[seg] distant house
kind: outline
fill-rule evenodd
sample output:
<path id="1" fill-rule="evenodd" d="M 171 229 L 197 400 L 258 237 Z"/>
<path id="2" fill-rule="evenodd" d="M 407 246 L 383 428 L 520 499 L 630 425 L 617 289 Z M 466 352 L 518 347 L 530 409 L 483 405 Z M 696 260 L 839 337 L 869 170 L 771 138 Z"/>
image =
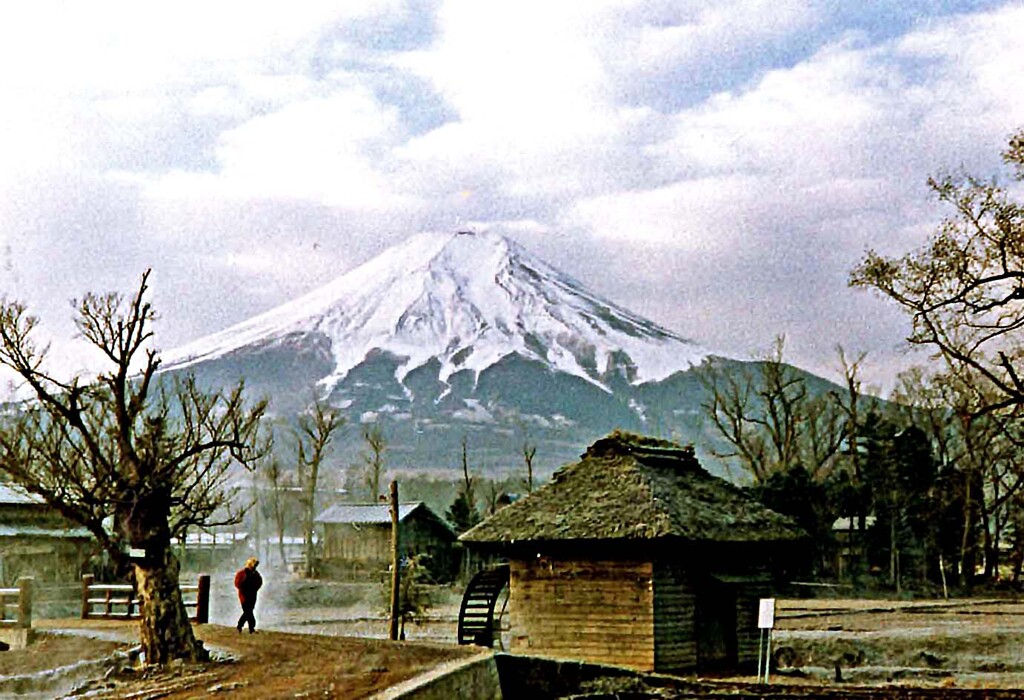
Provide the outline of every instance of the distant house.
<path id="1" fill-rule="evenodd" d="M 263 539 L 261 552 L 265 558 L 265 564 L 278 564 L 297 572 L 303 571 L 305 560 L 305 538 L 301 536 L 288 535 L 284 536 L 274 535 Z M 318 543 L 318 536 L 315 532 L 314 545 Z"/>
<path id="2" fill-rule="evenodd" d="M 337 504 L 324 511 L 315 521 L 321 531 L 321 571 L 328 576 L 362 578 L 375 576 L 388 570 L 391 562 L 391 523 L 389 504 Z M 400 503 L 398 515 L 401 557 L 425 555 L 427 568 L 438 581 L 450 581 L 458 569 L 458 555 L 456 549 L 456 535 L 446 521 L 431 510 L 424 502 Z"/>
<path id="3" fill-rule="evenodd" d="M 3 586 L 12 586 L 20 576 L 32 576 L 41 582 L 78 581 L 96 547 L 94 539 L 87 529 L 73 525 L 40 498 L 7 484 L 0 484 L 0 580 Z"/>
<path id="4" fill-rule="evenodd" d="M 494 514 L 460 538 L 467 548 L 503 554 L 509 560 L 509 606 L 512 652 L 578 659 L 658 671 L 727 668 L 756 663 L 759 632 L 757 628 L 758 598 L 769 596 L 791 568 L 800 562 L 804 532 L 788 518 L 768 509 L 725 480 L 712 476 L 698 464 L 692 448 L 664 441 L 616 432 L 590 446 L 579 462 L 561 468 L 550 483 Z M 473 596 L 471 581 L 462 610 Z"/>
<path id="5" fill-rule="evenodd" d="M 868 558 L 867 531 L 874 527 L 877 519 L 875 515 L 868 515 L 864 519 L 862 528 L 858 518 L 844 517 L 837 518 L 832 525 L 833 538 L 836 544 L 833 566 L 837 577 L 841 580 L 850 580 L 860 573 L 868 572 L 869 567 Z"/>
<path id="6" fill-rule="evenodd" d="M 195 531 L 187 532 L 183 542 L 179 537 L 172 540 L 173 546 L 178 550 L 181 567 L 189 571 L 206 571 L 234 567 L 238 569 L 249 555 L 251 547 L 249 536 L 247 532 L 215 531 Z"/>

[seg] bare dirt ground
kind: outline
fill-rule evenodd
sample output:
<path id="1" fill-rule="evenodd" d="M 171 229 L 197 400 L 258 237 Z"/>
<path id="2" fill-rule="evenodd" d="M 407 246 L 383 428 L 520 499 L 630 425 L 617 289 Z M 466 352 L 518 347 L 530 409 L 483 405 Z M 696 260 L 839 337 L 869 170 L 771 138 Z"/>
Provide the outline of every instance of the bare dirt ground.
<path id="1" fill-rule="evenodd" d="M 197 625 L 196 632 L 215 656 L 211 663 L 173 666 L 160 670 L 136 670 L 124 655 L 114 660 L 108 655 L 117 650 L 125 651 L 134 644 L 134 625 L 128 622 L 48 621 L 47 626 L 63 627 L 62 633 L 41 631 L 38 641 L 29 648 L 0 655 L 2 675 L 9 677 L 12 672 L 23 675 L 87 659 L 107 659 L 93 671 L 96 677 L 84 682 L 75 678 L 64 687 L 50 686 L 50 693 L 99 699 L 118 698 L 183 700 L 210 696 L 255 699 L 304 698 L 364 698 L 445 662 L 479 653 L 477 649 L 419 642 L 389 642 L 384 640 L 264 631 L 238 634 L 234 628 L 217 625 Z M 23 689 L 52 698 L 42 684 L 22 683 Z M 0 678 L 0 697 L 19 697 L 17 692 L 5 694 Z"/>
<path id="2" fill-rule="evenodd" d="M 153 671 L 135 671 L 124 652 L 135 644 L 135 624 L 109 621 L 37 620 L 38 640 L 29 649 L 0 653 L 0 697 L 50 698 L 68 696 L 91 698 L 178 699 L 208 697 L 280 698 L 285 697 L 362 698 L 448 661 L 478 652 L 453 645 L 456 611 L 448 601 L 432 610 L 427 622 L 406 628 L 410 642 L 391 643 L 381 639 L 386 629 L 381 617 L 363 603 L 347 606 L 320 605 L 265 613 L 258 634 L 237 633 L 228 620 L 236 611 L 226 606 L 216 623 L 197 627 L 197 634 L 215 654 L 215 662 Z M 781 668 L 770 677 L 777 697 L 849 697 L 860 696 L 905 697 L 908 690 L 921 689 L 920 697 L 957 697 L 971 689 L 993 689 L 991 697 L 1024 697 L 1024 657 L 1024 603 L 1001 598 L 942 601 L 829 600 L 780 600 L 772 651 Z M 720 692 L 743 697 L 754 677 L 715 678 L 717 691 L 703 690 L 689 697 L 710 697 Z M 82 667 L 63 678 L 47 669 L 76 667 Z M 614 690 L 623 697 L 683 697 L 624 693 L 625 688 Z M 615 697 L 601 692 L 581 697 Z"/>
<path id="3" fill-rule="evenodd" d="M 1024 688 L 1024 602 L 1004 599 L 966 599 L 958 600 L 895 601 L 875 600 L 781 600 L 774 638 L 774 658 L 779 661 L 783 675 L 776 677 L 780 681 L 836 683 L 837 671 L 841 682 L 927 685 L 973 688 Z"/>

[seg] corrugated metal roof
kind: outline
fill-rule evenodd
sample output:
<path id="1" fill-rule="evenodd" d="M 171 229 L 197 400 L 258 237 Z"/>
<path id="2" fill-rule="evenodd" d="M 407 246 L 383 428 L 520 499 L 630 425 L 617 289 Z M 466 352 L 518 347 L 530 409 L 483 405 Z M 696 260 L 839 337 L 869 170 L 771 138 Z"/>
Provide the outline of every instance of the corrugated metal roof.
<path id="1" fill-rule="evenodd" d="M 45 503 L 40 497 L 34 494 L 30 494 L 10 484 L 0 484 L 0 504 L 17 505 L 25 504 L 30 505 L 39 505 Z"/>
<path id="2" fill-rule="evenodd" d="M 89 539 L 93 535 L 85 528 L 78 527 L 72 528 L 51 528 L 35 526 L 28 526 L 0 524 L 0 538 L 31 537 L 41 537 L 65 539 Z"/>
<path id="3" fill-rule="evenodd" d="M 389 503 L 381 504 L 337 504 L 327 509 L 316 518 L 317 523 L 343 524 L 347 523 L 360 524 L 387 524 L 391 522 Z M 399 504 L 399 521 L 402 521 L 412 512 L 423 505 L 422 501 L 410 503 Z"/>
<path id="4" fill-rule="evenodd" d="M 246 541 L 248 537 L 248 533 L 244 532 L 220 532 L 214 533 L 200 531 L 196 532 L 189 532 L 186 534 L 185 545 L 190 546 L 232 545 Z M 172 543 L 177 544 L 181 543 L 180 538 L 172 538 Z"/>

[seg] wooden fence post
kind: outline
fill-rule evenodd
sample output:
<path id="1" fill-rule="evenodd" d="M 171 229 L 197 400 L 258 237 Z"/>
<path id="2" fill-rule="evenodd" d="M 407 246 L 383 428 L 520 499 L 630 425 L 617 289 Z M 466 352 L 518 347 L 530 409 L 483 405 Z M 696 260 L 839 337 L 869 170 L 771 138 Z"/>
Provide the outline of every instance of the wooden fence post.
<path id="1" fill-rule="evenodd" d="M 33 592 L 34 579 L 31 577 L 22 577 L 18 579 L 19 595 L 18 618 L 18 628 L 31 628 L 32 622 Z"/>
<path id="2" fill-rule="evenodd" d="M 81 619 L 88 619 L 90 616 L 90 605 L 89 601 L 90 593 L 90 588 L 94 582 L 94 575 L 90 574 L 86 574 L 82 576 L 82 596 Z"/>
<path id="3" fill-rule="evenodd" d="M 390 510 L 392 531 L 391 532 L 391 559 L 392 563 L 389 636 L 390 640 L 398 640 L 399 636 L 400 598 L 400 584 L 401 578 L 400 565 L 399 516 L 398 485 L 396 480 L 392 480 L 390 484 Z"/>
<path id="4" fill-rule="evenodd" d="M 196 624 L 204 624 L 208 623 L 209 615 L 210 575 L 206 574 L 201 574 L 198 580 L 196 614 Z"/>

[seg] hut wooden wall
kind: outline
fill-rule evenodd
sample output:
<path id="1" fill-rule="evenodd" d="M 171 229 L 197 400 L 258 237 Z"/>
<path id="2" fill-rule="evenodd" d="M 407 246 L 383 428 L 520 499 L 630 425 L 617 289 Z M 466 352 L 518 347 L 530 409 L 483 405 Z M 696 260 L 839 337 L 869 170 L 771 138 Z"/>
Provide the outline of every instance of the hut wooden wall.
<path id="1" fill-rule="evenodd" d="M 697 646 L 695 613 L 696 592 L 681 566 L 662 563 L 657 563 L 654 569 L 654 666 L 656 671 L 668 671 L 694 668 L 697 663 Z"/>
<path id="2" fill-rule="evenodd" d="M 323 557 L 328 563 L 340 566 L 339 572 L 353 571 L 378 573 L 390 566 L 391 548 L 391 524 L 374 524 L 324 523 Z M 458 563 L 454 535 L 442 525 L 430 518 L 410 516 L 400 524 L 400 546 L 403 557 L 424 554 L 429 556 L 427 567 L 438 581 L 449 581 L 457 573 Z"/>
<path id="3" fill-rule="evenodd" d="M 340 559 L 357 562 L 390 562 L 390 540 L 391 536 L 390 525 L 367 524 L 356 526 L 346 523 L 326 523 L 324 527 L 324 535 L 323 554 L 326 559 Z"/>
<path id="4" fill-rule="evenodd" d="M 655 666 L 654 639 L 654 573 L 651 561 L 578 560 L 535 558 L 511 560 L 510 565 L 510 602 L 513 650 L 536 655 L 582 659 L 593 662 L 625 665 L 644 670 L 653 670 Z"/>
<path id="5" fill-rule="evenodd" d="M 737 609 L 736 613 L 737 627 L 737 661 L 740 666 L 755 666 L 758 659 L 758 649 L 760 641 L 760 631 L 757 625 L 758 621 L 759 599 L 765 597 L 771 597 L 769 585 L 748 584 L 738 589 L 736 598 Z"/>
<path id="6" fill-rule="evenodd" d="M 39 582 L 66 582 L 79 580 L 92 548 L 92 542 L 85 538 L 59 538 L 23 536 L 0 538 L 0 585 L 9 587 L 14 585 L 20 576 L 32 576 Z"/>
<path id="7" fill-rule="evenodd" d="M 3 503 L 0 507 L 0 525 L 4 526 L 5 535 L 0 537 L 0 585 L 13 586 L 19 576 L 32 576 L 41 582 L 78 581 L 95 543 L 92 537 L 86 534 L 75 535 L 67 533 L 60 536 L 41 535 L 40 530 L 60 531 L 79 527 L 62 517 L 56 510 L 45 504 Z"/>

